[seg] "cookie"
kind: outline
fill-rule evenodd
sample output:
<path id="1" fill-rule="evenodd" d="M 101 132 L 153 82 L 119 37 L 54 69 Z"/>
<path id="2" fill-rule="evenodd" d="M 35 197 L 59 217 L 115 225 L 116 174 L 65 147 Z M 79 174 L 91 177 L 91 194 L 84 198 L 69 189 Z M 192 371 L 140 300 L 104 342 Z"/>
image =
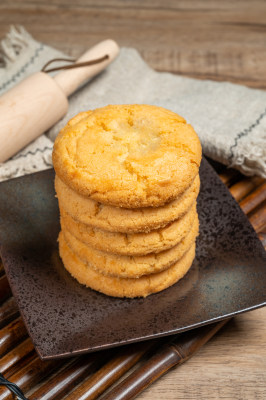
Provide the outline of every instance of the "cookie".
<path id="1" fill-rule="evenodd" d="M 200 185 L 199 175 L 198 174 L 187 190 L 176 199 L 166 205 L 159 207 L 149 207 L 138 209 L 131 209 L 109 206 L 102 204 L 78 194 L 69 187 L 56 175 L 55 186 L 60 207 L 67 211 L 74 219 L 90 226 L 112 232 L 132 233 L 143 232 L 147 232 L 164 227 L 168 223 L 181 217 L 191 206 L 198 194 Z"/>
<path id="2" fill-rule="evenodd" d="M 62 130 L 56 139 L 53 151 L 53 162 L 56 173 L 64 183 L 80 194 L 104 204 L 128 208 L 153 207 L 161 206 L 175 199 L 188 188 L 198 173 L 201 157 L 201 146 L 197 135 L 194 130 L 182 117 L 164 108 L 147 105 L 112 105 L 80 114 L 70 121 Z"/>
<path id="3" fill-rule="evenodd" d="M 140 233 L 130 234 L 109 232 L 94 228 L 76 221 L 61 208 L 61 224 L 62 230 L 67 230 L 79 240 L 92 246 L 96 249 L 112 253 L 132 256 L 137 255 L 145 255 L 151 253 L 158 253 L 174 246 L 182 240 L 189 232 L 196 217 L 196 201 L 185 215 L 161 229 L 152 231 L 148 233 Z"/>
<path id="4" fill-rule="evenodd" d="M 78 282 L 107 295 L 117 297 L 127 297 L 131 298 L 138 297 L 145 297 L 153 293 L 159 292 L 167 288 L 175 283 L 185 275 L 191 266 L 195 255 L 195 244 L 193 244 L 180 260 L 167 269 L 161 272 L 149 275 L 145 275 L 136 279 L 111 277 L 102 274 L 80 260 L 80 259 L 68 246 L 61 231 L 59 238 L 59 253 L 65 267 L 68 271 Z"/>
<path id="5" fill-rule="evenodd" d="M 186 237 L 181 240 L 178 244 L 170 249 L 164 251 L 157 254 L 151 254 L 144 256 L 138 256 L 132 257 L 119 255 L 115 255 L 97 250 L 94 248 L 85 244 L 77 239 L 67 230 L 63 231 L 64 238 L 67 244 L 74 253 L 86 264 L 88 264 L 102 274 L 116 277 L 129 278 L 138 278 L 144 275 L 146 275 L 160 272 L 166 269 L 179 260 L 195 241 L 198 234 L 199 223 L 198 222 L 198 218 L 195 218 L 192 228 L 189 232 Z"/>

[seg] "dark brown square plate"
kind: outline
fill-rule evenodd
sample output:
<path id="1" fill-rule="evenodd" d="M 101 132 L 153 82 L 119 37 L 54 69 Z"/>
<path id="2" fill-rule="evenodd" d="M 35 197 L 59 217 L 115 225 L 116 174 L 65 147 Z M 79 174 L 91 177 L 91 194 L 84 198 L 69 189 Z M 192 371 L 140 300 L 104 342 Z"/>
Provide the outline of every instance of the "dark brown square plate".
<path id="1" fill-rule="evenodd" d="M 1 183 L 0 188 L 0 229 L 1 255 L 10 284 L 29 333 L 41 358 L 47 359 L 88 352 L 184 331 L 263 306 L 266 299 L 266 256 L 263 248 L 248 220 L 207 161 L 203 160 L 200 171 L 201 179 L 201 188 L 198 204 L 200 223 L 200 234 L 197 244 L 197 256 L 189 273 L 179 282 L 161 293 L 152 295 L 145 299 L 122 299 L 112 298 L 81 286 L 65 270 L 58 256 L 57 239 L 59 228 L 59 214 L 53 186 L 54 170 L 48 170 Z"/>

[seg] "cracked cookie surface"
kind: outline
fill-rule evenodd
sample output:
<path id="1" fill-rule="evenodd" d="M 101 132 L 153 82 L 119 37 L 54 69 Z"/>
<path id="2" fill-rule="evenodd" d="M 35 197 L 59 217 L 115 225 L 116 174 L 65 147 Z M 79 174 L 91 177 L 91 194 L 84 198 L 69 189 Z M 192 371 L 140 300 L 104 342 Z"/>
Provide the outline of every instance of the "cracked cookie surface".
<path id="1" fill-rule="evenodd" d="M 65 267 L 68 271 L 78 282 L 107 295 L 117 297 L 127 297 L 131 298 L 138 297 L 145 297 L 153 293 L 159 292 L 174 284 L 184 276 L 191 266 L 195 255 L 195 244 L 192 245 L 189 250 L 185 253 L 181 259 L 164 271 L 149 275 L 145 275 L 137 279 L 131 278 L 120 278 L 107 276 L 102 274 L 86 264 L 69 248 L 61 231 L 59 238 L 59 253 Z"/>
<path id="2" fill-rule="evenodd" d="M 98 249 L 109 253 L 126 255 L 130 256 L 139 255 L 145 255 L 151 253 L 158 253 L 174 246 L 182 240 L 189 232 L 197 215 L 196 208 L 196 200 L 191 208 L 179 219 L 169 224 L 163 228 L 146 233 L 137 233 L 131 234 L 107 232 L 76 221 L 62 208 L 60 208 L 61 218 L 61 224 L 62 230 L 67 230 L 74 236 L 81 241 L 90 245 Z"/>
<path id="3" fill-rule="evenodd" d="M 98 250 L 80 241 L 67 230 L 62 231 L 66 242 L 70 248 L 82 261 L 103 274 L 106 275 L 124 278 L 138 278 L 144 275 L 146 275 L 160 272 L 166 269 L 179 260 L 192 245 L 195 241 L 198 234 L 199 225 L 198 218 L 196 217 L 191 229 L 185 237 L 175 246 L 157 254 L 149 254 L 145 256 L 137 256 L 133 257 L 120 255 L 115 255 Z"/>
<path id="4" fill-rule="evenodd" d="M 191 206 L 198 194 L 200 185 L 199 175 L 197 175 L 193 182 L 185 192 L 176 199 L 166 205 L 158 207 L 149 207 L 138 209 L 130 209 L 105 205 L 83 196 L 75 192 L 56 176 L 55 181 L 55 187 L 59 203 L 62 208 L 76 220 L 90 226 L 112 232 L 132 233 L 143 232 L 147 232 L 164 227 L 168 223 L 181 217 Z"/>
<path id="5" fill-rule="evenodd" d="M 160 107 L 145 105 L 114 105 L 79 114 L 67 123 L 56 139 L 53 152 L 53 162 L 56 173 L 64 183 L 80 194 L 102 203 L 115 206 L 128 208 L 153 207 L 161 206 L 175 199 L 188 188 L 198 173 L 201 157 L 201 147 L 198 137 L 193 129 L 183 118 L 172 112 Z"/>

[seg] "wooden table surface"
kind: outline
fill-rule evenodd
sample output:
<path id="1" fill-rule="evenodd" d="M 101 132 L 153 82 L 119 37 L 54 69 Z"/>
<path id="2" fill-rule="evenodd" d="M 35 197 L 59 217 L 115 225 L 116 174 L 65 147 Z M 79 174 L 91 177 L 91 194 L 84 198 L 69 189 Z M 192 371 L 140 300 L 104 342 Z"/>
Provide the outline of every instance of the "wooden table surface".
<path id="1" fill-rule="evenodd" d="M 203 79 L 226 80 L 240 83 L 259 88 L 266 88 L 266 1 L 216 1 L 135 0 L 112 0 L 108 1 L 68 0 L 1 0 L 0 5 L 0 38 L 5 35 L 11 24 L 22 24 L 36 39 L 61 49 L 73 56 L 77 56 L 92 45 L 106 38 L 112 38 L 118 42 L 120 46 L 132 46 L 139 50 L 143 57 L 153 68 Z M 223 399 L 246 400 L 266 398 L 266 307 L 240 316 L 231 321 L 187 363 L 171 371 L 145 391 L 137 398 L 145 400 L 180 399 Z"/>

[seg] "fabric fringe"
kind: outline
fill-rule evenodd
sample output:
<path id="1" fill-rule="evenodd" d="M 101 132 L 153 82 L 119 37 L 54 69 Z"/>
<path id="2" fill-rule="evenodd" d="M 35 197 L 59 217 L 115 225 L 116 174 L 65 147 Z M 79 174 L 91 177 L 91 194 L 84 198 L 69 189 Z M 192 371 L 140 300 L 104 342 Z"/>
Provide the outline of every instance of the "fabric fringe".
<path id="1" fill-rule="evenodd" d="M 10 30 L 6 35 L 4 39 L 1 40 L 0 45 L 0 52 L 1 68 L 7 67 L 10 63 L 14 63 L 23 50 L 28 47 L 29 42 L 34 40 L 30 34 L 26 31 L 24 27 L 20 26 L 11 26 Z"/>
<path id="2" fill-rule="evenodd" d="M 265 145 L 266 141 L 266 137 L 261 138 L 256 138 L 256 141 L 252 140 L 246 144 L 241 144 L 235 153 L 233 162 L 229 166 L 229 167 L 238 169 L 246 175 L 251 176 L 255 174 L 262 177 L 262 178 L 266 178 L 266 147 Z"/>

